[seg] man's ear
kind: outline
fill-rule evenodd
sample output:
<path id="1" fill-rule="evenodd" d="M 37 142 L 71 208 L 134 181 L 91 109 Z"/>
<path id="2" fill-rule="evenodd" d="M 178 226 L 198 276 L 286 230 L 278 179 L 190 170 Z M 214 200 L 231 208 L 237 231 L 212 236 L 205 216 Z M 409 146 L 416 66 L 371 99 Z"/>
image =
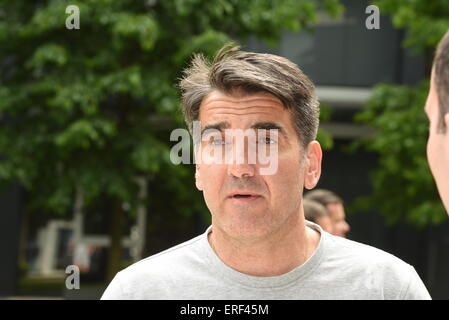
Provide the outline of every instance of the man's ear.
<path id="1" fill-rule="evenodd" d="M 201 191 L 203 190 L 203 186 L 201 176 L 199 170 L 199 165 L 196 165 L 195 178 L 195 182 L 197 189 Z"/>
<path id="2" fill-rule="evenodd" d="M 313 141 L 309 143 L 306 152 L 306 164 L 304 178 L 304 187 L 309 190 L 314 188 L 317 184 L 319 180 L 321 173 L 322 150 L 320 145 L 318 141 Z"/>

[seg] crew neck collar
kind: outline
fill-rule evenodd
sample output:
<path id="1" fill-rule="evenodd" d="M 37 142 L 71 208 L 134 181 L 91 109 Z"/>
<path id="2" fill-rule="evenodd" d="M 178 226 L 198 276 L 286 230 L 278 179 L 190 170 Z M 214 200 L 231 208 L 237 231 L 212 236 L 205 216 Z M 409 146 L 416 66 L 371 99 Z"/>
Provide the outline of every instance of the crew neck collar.
<path id="1" fill-rule="evenodd" d="M 249 287 L 268 288 L 287 286 L 305 277 L 320 264 L 326 240 L 328 235 L 322 229 L 319 225 L 306 220 L 306 226 L 311 228 L 320 233 L 320 239 L 318 244 L 313 253 L 304 263 L 288 272 L 281 275 L 265 277 L 248 275 L 238 271 L 225 264 L 213 250 L 208 240 L 208 235 L 212 230 L 212 226 L 209 226 L 202 236 L 201 243 L 205 250 L 207 261 L 214 273 L 218 272 L 223 279 Z"/>

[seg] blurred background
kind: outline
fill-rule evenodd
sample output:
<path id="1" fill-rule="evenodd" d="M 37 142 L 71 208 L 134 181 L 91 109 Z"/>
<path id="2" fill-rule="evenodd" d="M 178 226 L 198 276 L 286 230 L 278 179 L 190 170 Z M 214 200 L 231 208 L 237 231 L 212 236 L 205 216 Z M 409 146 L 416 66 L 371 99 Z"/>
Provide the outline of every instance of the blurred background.
<path id="1" fill-rule="evenodd" d="M 449 26 L 449 2 L 445 0 L 382 0 L 378 1 L 346 0 L 99 0 L 73 1 L 51 0 L 0 0 L 0 298 L 98 299 L 116 272 L 136 261 L 187 240 L 205 231 L 210 222 L 210 215 L 194 182 L 194 165 L 174 165 L 169 158 L 172 129 L 185 127 L 179 107 L 177 81 L 194 51 L 210 56 L 230 39 L 238 41 L 244 50 L 279 54 L 297 63 L 316 85 L 322 109 L 319 139 L 324 148 L 323 173 L 318 187 L 332 190 L 343 198 L 351 230 L 347 237 L 392 253 L 415 267 L 434 299 L 449 299 L 449 221 L 440 201 L 426 161 L 427 121 L 423 112 L 434 48 Z M 66 266 L 79 265 L 81 274 L 79 291 L 66 288 Z M 366 11 L 370 4 L 377 5 L 380 13 L 379 28 L 367 29 L 375 11 Z"/>

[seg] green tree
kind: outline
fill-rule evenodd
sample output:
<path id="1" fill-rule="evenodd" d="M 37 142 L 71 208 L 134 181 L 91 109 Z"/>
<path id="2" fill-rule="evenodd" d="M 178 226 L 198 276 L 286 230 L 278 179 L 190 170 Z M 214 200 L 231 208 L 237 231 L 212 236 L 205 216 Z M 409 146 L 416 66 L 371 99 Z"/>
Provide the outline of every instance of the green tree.
<path id="1" fill-rule="evenodd" d="M 178 107 L 179 96 L 175 84 L 192 53 L 200 51 L 210 56 L 229 39 L 245 40 L 250 34 L 272 45 L 278 40 L 284 30 L 297 31 L 310 27 L 317 22 L 317 10 L 323 10 L 335 17 L 343 10 L 338 0 L 313 1 L 309 0 L 163 0 L 132 1 L 128 0 L 91 0 L 66 2 L 62 0 L 18 1 L 0 0 L 0 114 L 2 121 L 0 128 L 0 154 L 4 156 L 0 163 L 0 182 L 4 184 L 17 180 L 28 191 L 27 210 L 42 210 L 64 214 L 72 211 L 76 193 L 82 193 L 86 208 L 99 201 L 108 202 L 112 208 L 110 226 L 111 246 L 108 267 L 108 280 L 120 269 L 121 243 L 124 214 L 123 203 L 129 203 L 130 212 L 134 212 L 139 203 L 137 177 L 154 178 L 150 184 L 148 202 L 165 201 L 173 214 L 189 214 L 198 209 L 198 194 L 193 191 L 190 167 L 174 166 L 169 159 L 170 142 L 169 137 L 170 129 L 184 126 Z M 66 8 L 69 4 L 78 6 L 80 14 L 80 29 L 66 29 Z M 166 196 L 157 190 L 170 190 Z"/>
<path id="2" fill-rule="evenodd" d="M 437 43 L 449 28 L 449 4 L 448 0 L 424 1 L 379 0 L 374 3 L 379 6 L 381 14 L 390 14 L 395 28 L 406 28 L 406 36 L 402 45 L 410 48 L 416 53 L 424 55 L 426 62 L 425 70 L 428 78 L 417 86 L 391 85 L 380 84 L 374 88 L 374 92 L 365 110 L 356 116 L 356 120 L 374 127 L 378 130 L 372 137 L 359 141 L 356 145 L 364 145 L 368 150 L 379 153 L 379 166 L 372 174 L 372 180 L 373 192 L 370 196 L 359 199 L 356 207 L 362 208 L 377 207 L 386 218 L 387 223 L 392 224 L 402 220 L 420 226 L 440 223 L 446 219 L 445 212 L 438 195 L 437 190 L 426 160 L 426 146 L 428 134 L 428 122 L 423 110 L 428 92 L 433 53 Z"/>

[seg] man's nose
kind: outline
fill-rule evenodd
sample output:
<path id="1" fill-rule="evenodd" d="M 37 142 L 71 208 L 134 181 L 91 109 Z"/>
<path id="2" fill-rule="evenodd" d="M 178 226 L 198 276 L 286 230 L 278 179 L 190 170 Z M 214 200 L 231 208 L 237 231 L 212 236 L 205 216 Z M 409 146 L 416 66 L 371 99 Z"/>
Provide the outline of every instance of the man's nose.
<path id="1" fill-rule="evenodd" d="M 227 162 L 228 170 L 228 175 L 233 176 L 238 178 L 249 177 L 254 176 L 255 172 L 255 165 L 250 154 L 251 150 L 249 150 L 247 140 L 243 144 L 241 140 L 240 142 L 234 143 L 233 142 L 231 155 L 227 156 L 228 164 Z"/>
<path id="2" fill-rule="evenodd" d="M 250 177 L 254 176 L 255 170 L 254 166 L 246 163 L 242 164 L 229 164 L 228 167 L 228 175 L 233 176 L 237 178 Z"/>

